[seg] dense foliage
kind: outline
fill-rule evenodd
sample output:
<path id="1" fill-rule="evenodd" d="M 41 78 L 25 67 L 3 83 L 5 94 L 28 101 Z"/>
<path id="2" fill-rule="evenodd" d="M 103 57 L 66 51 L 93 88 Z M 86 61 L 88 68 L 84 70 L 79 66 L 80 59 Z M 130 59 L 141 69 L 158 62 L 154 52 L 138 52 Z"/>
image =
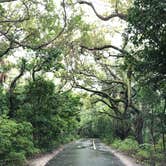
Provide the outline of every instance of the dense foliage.
<path id="1" fill-rule="evenodd" d="M 80 98 L 69 91 L 61 94 L 55 92 L 55 85 L 51 81 L 47 81 L 41 78 L 33 82 L 29 82 L 24 88 L 23 86 L 24 91 L 19 96 L 17 93 L 17 98 L 19 98 L 19 104 L 17 104 L 17 108 L 16 114 L 14 119 L 12 119 L 5 117 L 5 113 L 1 114 L 0 122 L 0 126 L 1 156 L 1 161 L 4 165 L 11 164 L 21 164 L 25 161 L 27 157 L 39 152 L 51 150 L 59 144 L 74 139 L 76 135 L 76 130 L 78 126 L 80 106 Z"/>
<path id="2" fill-rule="evenodd" d="M 55 86 L 52 82 L 46 81 L 42 79 L 39 79 L 34 82 L 29 82 L 29 83 L 25 88 L 23 103 L 23 104 L 18 111 L 17 116 L 17 120 L 23 119 L 31 123 L 33 127 L 33 138 L 35 142 L 36 147 L 38 147 L 41 149 L 50 149 L 57 144 L 58 139 L 62 139 L 64 136 L 68 137 L 68 134 L 71 134 L 70 129 L 71 131 L 77 127 L 77 122 L 76 117 L 79 112 L 79 98 L 72 95 L 71 92 L 62 93 L 62 94 L 55 93 Z"/>
<path id="3" fill-rule="evenodd" d="M 166 21 L 165 7 L 166 5 L 164 1 L 160 1 L 160 2 L 155 0 L 149 1 L 144 0 L 142 1 L 136 0 L 134 1 L 134 5 L 129 11 L 128 18 L 130 27 L 129 30 L 132 35 L 131 34 L 131 39 L 133 43 L 137 47 L 137 51 L 134 51 L 134 56 L 136 60 L 135 62 L 130 62 L 133 63 L 134 68 L 142 78 L 143 79 L 149 84 L 153 84 L 154 89 L 156 89 L 162 91 L 165 89 L 165 85 L 166 58 L 165 53 L 166 55 L 166 24 L 165 19 Z"/>
<path id="4" fill-rule="evenodd" d="M 37 148 L 35 148 L 33 141 L 33 136 L 32 134 L 33 128 L 31 124 L 31 123 L 23 121 L 21 122 L 17 122 L 13 120 L 11 120 L 4 116 L 3 115 L 0 119 L 0 143 L 1 141 L 0 148 L 0 160 L 2 165 L 19 165 L 24 163 L 22 162 L 25 162 L 27 156 L 29 156 L 39 151 Z"/>

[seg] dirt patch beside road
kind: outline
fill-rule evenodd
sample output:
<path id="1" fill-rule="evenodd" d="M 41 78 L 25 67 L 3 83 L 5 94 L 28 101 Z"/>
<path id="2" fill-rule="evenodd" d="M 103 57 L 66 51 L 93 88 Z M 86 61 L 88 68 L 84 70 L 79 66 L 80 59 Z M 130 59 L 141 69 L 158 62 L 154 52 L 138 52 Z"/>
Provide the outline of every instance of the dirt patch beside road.
<path id="1" fill-rule="evenodd" d="M 136 163 L 136 161 L 132 158 L 122 153 L 117 150 L 113 149 L 110 147 L 109 148 L 111 153 L 113 154 L 121 160 L 123 164 L 125 164 L 127 166 L 142 166 L 140 164 Z"/>
<path id="2" fill-rule="evenodd" d="M 57 155 L 57 154 L 63 150 L 63 146 L 59 148 L 50 153 L 44 154 L 39 157 L 37 157 L 28 161 L 27 164 L 29 166 L 45 166 L 47 162 Z"/>

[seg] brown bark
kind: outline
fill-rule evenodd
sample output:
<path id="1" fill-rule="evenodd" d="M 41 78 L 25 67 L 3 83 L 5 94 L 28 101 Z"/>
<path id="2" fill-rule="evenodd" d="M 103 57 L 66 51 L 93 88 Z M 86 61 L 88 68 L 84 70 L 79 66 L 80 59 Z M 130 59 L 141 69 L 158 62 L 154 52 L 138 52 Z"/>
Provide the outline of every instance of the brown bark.
<path id="1" fill-rule="evenodd" d="M 5 73 L 0 73 L 0 83 L 1 85 L 5 82 L 6 78 L 7 77 Z"/>
<path id="2" fill-rule="evenodd" d="M 8 115 L 10 118 L 14 118 L 15 114 L 15 105 L 16 103 L 14 102 L 15 96 L 14 92 L 17 82 L 23 75 L 25 70 L 25 66 L 26 64 L 25 60 L 22 60 L 22 63 L 21 67 L 20 72 L 12 81 L 10 85 L 9 92 L 9 111 Z"/>
<path id="3" fill-rule="evenodd" d="M 93 48 L 82 45 L 80 46 L 82 49 L 86 49 L 90 51 L 93 51 L 100 50 L 98 51 L 111 48 L 116 50 L 124 54 L 130 54 L 128 52 L 124 50 L 113 45 L 107 44 L 109 45 L 106 45 L 98 47 L 91 47 Z"/>
<path id="4" fill-rule="evenodd" d="M 163 150 L 166 154 L 166 143 L 164 129 L 164 125 L 166 118 L 165 120 L 166 108 L 166 97 L 164 100 L 165 103 L 164 104 L 163 114 L 162 123 L 162 131 L 163 129 L 162 136 L 163 146 Z"/>
<path id="5" fill-rule="evenodd" d="M 78 3 L 80 4 L 84 4 L 90 6 L 98 18 L 104 21 L 107 21 L 113 18 L 117 17 L 121 19 L 126 21 L 127 19 L 127 15 L 126 15 L 122 13 L 119 13 L 116 9 L 115 13 L 113 13 L 107 16 L 103 16 L 98 13 L 94 6 L 91 2 L 83 1 L 84 0 L 79 0 Z"/>
<path id="6" fill-rule="evenodd" d="M 16 0 L 0 0 L 0 3 L 9 2 L 18 1 Z"/>
<path id="7" fill-rule="evenodd" d="M 144 121 L 141 113 L 137 114 L 137 116 L 135 122 L 135 137 L 137 141 L 139 144 L 143 144 L 143 134 L 142 133 Z"/>

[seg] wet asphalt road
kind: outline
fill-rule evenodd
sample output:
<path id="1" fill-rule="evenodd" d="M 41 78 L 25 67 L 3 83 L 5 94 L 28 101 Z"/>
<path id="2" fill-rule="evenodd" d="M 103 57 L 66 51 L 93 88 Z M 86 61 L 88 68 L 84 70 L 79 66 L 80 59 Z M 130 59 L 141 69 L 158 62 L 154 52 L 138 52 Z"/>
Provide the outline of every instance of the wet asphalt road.
<path id="1" fill-rule="evenodd" d="M 92 139 L 83 139 L 78 141 L 77 141 L 74 143 L 67 145 L 62 152 L 61 152 L 49 162 L 46 166 L 124 166 L 119 159 L 109 152 L 109 151 L 108 147 L 107 147 L 98 140 L 93 141 L 95 142 L 96 149 L 94 151 L 94 147 L 92 143 Z"/>

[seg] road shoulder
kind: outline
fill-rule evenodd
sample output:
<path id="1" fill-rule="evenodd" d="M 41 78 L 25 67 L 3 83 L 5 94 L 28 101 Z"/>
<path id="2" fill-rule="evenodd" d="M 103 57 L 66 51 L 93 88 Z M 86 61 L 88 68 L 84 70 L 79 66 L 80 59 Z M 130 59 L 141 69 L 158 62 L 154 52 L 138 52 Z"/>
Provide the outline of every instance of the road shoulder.
<path id="1" fill-rule="evenodd" d="M 27 162 L 27 166 L 45 166 L 48 161 L 50 160 L 63 150 L 63 146 L 61 146 L 61 147 L 55 150 L 50 153 L 48 153 L 44 154 L 39 157 L 37 157 L 33 159 L 28 160 Z"/>
<path id="2" fill-rule="evenodd" d="M 135 161 L 136 160 L 126 155 L 121 152 L 119 152 L 119 151 L 114 149 L 109 146 L 109 148 L 110 152 L 116 156 L 116 157 L 120 159 L 123 164 L 127 166 L 143 166 L 139 164 Z"/>

